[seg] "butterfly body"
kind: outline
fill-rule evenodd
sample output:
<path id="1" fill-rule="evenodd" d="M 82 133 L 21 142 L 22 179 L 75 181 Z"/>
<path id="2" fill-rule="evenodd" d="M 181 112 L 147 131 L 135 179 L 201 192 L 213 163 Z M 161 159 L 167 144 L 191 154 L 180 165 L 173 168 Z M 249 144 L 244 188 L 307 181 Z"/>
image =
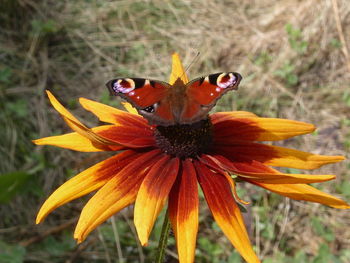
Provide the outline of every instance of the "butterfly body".
<path id="1" fill-rule="evenodd" d="M 109 81 L 106 85 L 112 95 L 119 96 L 130 103 L 137 109 L 140 114 L 148 120 L 150 124 L 168 126 L 178 124 L 189 124 L 207 118 L 208 113 L 215 105 L 218 99 L 229 90 L 237 89 L 241 78 L 240 74 L 233 72 L 227 73 L 218 73 L 195 79 L 186 84 L 179 78 L 171 85 L 165 82 L 154 80 L 135 78 L 119 78 Z"/>

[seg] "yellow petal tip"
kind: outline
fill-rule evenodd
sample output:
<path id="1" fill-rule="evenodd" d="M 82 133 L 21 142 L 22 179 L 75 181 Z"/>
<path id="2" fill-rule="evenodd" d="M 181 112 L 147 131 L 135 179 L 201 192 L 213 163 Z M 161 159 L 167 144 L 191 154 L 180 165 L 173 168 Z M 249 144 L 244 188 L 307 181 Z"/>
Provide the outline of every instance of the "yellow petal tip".
<path id="1" fill-rule="evenodd" d="M 126 102 L 122 101 L 124 102 L 121 102 L 121 103 L 126 110 L 130 113 L 134 114 L 139 115 L 137 111 L 130 103 Z"/>
<path id="2" fill-rule="evenodd" d="M 43 222 L 48 214 L 46 210 L 46 214 L 42 209 L 43 208 L 41 208 L 38 213 L 36 217 L 36 224 L 39 224 Z"/>
<path id="3" fill-rule="evenodd" d="M 47 90 L 46 89 L 46 93 L 48 97 L 50 100 L 50 101 L 55 100 L 56 100 L 56 99 L 52 93 L 51 91 Z"/>
<path id="4" fill-rule="evenodd" d="M 334 158 L 340 161 L 346 160 L 346 157 L 344 156 L 333 156 Z"/>
<path id="5" fill-rule="evenodd" d="M 344 205 L 343 205 L 335 207 L 335 208 L 340 209 L 350 209 L 350 205 L 346 204 Z"/>
<path id="6" fill-rule="evenodd" d="M 175 53 L 172 54 L 172 69 L 169 81 L 170 84 L 174 84 L 176 80 L 181 79 L 185 84 L 189 82 L 188 78 L 186 74 L 183 66 L 181 62 L 179 54 L 175 52 Z"/>
<path id="7" fill-rule="evenodd" d="M 36 145 L 47 145 L 48 143 L 47 144 L 47 139 L 46 139 L 44 138 L 48 138 L 50 137 L 45 137 L 43 138 L 41 138 L 33 140 L 31 141 Z"/>
<path id="8" fill-rule="evenodd" d="M 78 99 L 79 103 L 83 105 L 86 100 L 87 102 L 87 99 L 82 97 L 81 97 Z"/>
<path id="9" fill-rule="evenodd" d="M 42 209 L 41 208 L 37 215 L 36 220 L 36 224 L 38 224 L 42 223 L 48 214 L 49 213 L 44 213 Z"/>
<path id="10" fill-rule="evenodd" d="M 138 237 L 141 245 L 144 246 L 148 246 L 148 234 L 144 233 L 140 233 L 140 231 L 136 232 L 138 233 Z"/>
<path id="11" fill-rule="evenodd" d="M 85 239 L 80 233 L 74 233 L 74 239 L 76 240 L 77 244 L 81 244 Z"/>

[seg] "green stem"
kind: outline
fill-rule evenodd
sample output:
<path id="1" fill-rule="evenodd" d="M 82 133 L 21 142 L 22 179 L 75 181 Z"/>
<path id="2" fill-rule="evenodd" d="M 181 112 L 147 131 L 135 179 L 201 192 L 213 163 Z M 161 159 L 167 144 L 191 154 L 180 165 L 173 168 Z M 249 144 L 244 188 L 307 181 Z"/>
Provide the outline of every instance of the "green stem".
<path id="1" fill-rule="evenodd" d="M 156 263 L 163 263 L 165 252 L 165 251 L 167 244 L 168 238 L 170 231 L 170 222 L 169 220 L 168 213 L 166 213 L 163 224 L 162 229 L 161 235 L 159 241 L 156 257 Z"/>

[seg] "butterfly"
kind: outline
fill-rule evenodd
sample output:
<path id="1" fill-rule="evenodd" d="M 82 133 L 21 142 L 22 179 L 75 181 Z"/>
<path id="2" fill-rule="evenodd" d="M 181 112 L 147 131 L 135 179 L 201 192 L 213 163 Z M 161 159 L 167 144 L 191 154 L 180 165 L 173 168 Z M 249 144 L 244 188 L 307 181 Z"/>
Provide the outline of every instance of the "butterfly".
<path id="1" fill-rule="evenodd" d="M 195 79 L 185 84 L 179 77 L 173 85 L 162 81 L 139 78 L 119 78 L 108 81 L 106 85 L 112 95 L 118 96 L 124 99 L 137 109 L 138 113 L 148 120 L 149 124 L 154 125 L 167 126 L 179 124 L 191 124 L 207 118 L 209 112 L 215 105 L 217 101 L 222 95 L 231 90 L 236 90 L 242 78 L 240 74 L 235 72 L 226 72 L 222 73 L 217 73 Z"/>

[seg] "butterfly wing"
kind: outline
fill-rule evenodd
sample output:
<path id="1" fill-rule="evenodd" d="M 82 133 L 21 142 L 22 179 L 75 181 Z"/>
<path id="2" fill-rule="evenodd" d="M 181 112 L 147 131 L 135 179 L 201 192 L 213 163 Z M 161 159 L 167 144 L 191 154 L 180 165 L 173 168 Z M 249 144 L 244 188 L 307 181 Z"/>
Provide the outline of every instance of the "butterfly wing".
<path id="1" fill-rule="evenodd" d="M 187 84 L 187 103 L 181 118 L 184 123 L 188 123 L 200 120 L 206 118 L 208 113 L 215 105 L 218 99 L 227 92 L 231 90 L 236 90 L 242 78 L 239 73 L 231 72 L 226 72 L 222 73 L 218 73 L 209 75 L 205 77 L 198 78 L 193 80 Z"/>
<path id="2" fill-rule="evenodd" d="M 206 118 L 208 113 L 216 103 L 221 96 L 230 90 L 237 89 L 240 81 L 242 77 L 238 73 L 230 72 L 228 73 L 218 73 L 193 80 L 186 85 L 179 80 L 172 86 L 165 82 L 140 78 L 119 78 L 111 80 L 106 84 L 108 88 L 113 95 L 122 97 L 134 106 L 138 110 L 139 114 L 146 118 L 150 124 L 162 125 L 167 126 L 175 124 L 186 124 L 195 122 Z"/>
<path id="3" fill-rule="evenodd" d="M 118 78 L 110 81 L 106 83 L 106 85 L 112 95 L 121 97 L 130 103 L 134 107 L 136 108 L 140 115 L 144 116 L 148 120 L 150 124 L 167 124 L 173 122 L 173 117 L 172 112 L 170 106 L 163 102 L 167 95 L 170 87 L 171 87 L 168 83 L 159 81 L 140 78 Z"/>

